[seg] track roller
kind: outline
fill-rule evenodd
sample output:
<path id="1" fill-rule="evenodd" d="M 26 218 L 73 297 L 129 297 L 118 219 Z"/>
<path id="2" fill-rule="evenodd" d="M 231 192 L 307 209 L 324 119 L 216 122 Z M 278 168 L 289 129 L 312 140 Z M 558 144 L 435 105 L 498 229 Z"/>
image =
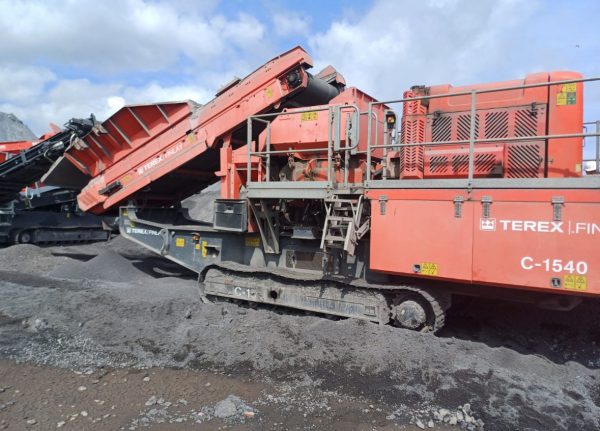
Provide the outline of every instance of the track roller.
<path id="1" fill-rule="evenodd" d="M 398 327 L 424 332 L 437 332 L 444 326 L 445 320 L 445 311 L 449 306 L 449 295 L 435 295 L 426 290 L 417 288 L 396 295 L 391 298 L 390 308 L 392 324 Z"/>

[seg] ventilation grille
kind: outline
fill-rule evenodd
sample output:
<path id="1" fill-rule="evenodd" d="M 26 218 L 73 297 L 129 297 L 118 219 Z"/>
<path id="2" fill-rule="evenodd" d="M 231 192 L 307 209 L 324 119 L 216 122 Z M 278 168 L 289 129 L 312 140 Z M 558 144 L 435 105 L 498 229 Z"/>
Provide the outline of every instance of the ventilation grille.
<path id="1" fill-rule="evenodd" d="M 401 178 L 423 178 L 423 147 L 416 147 L 401 147 L 399 161 L 399 170 Z M 425 138 L 426 120 L 424 116 L 409 117 L 403 117 L 401 132 L 401 143 L 406 144 L 412 144 L 424 142 Z"/>
<path id="2" fill-rule="evenodd" d="M 435 178 L 468 177 L 469 157 L 467 150 L 455 150 L 449 149 L 447 154 L 443 154 L 443 150 L 437 149 L 425 155 L 425 176 Z M 478 177 L 488 177 L 501 175 L 502 171 L 503 151 L 497 147 L 484 152 L 478 149 L 479 153 L 475 153 L 474 166 L 474 175 Z"/>
<path id="3" fill-rule="evenodd" d="M 531 178 L 543 176 L 542 162 L 543 164 L 543 145 L 536 143 L 528 143 L 524 144 L 507 144 L 506 176 L 510 178 Z"/>
<path id="4" fill-rule="evenodd" d="M 459 115 L 456 127 L 457 128 L 456 133 L 456 140 L 470 140 L 470 129 L 471 117 L 470 113 L 465 115 Z M 479 115 L 476 114 L 475 119 L 475 139 L 479 138 Z"/>
<path id="5" fill-rule="evenodd" d="M 538 119 L 537 110 L 518 110 L 515 114 L 515 136 L 520 137 L 533 136 L 537 135 L 538 123 Z"/>
<path id="6" fill-rule="evenodd" d="M 400 166 L 401 178 L 423 178 L 423 147 L 403 147 L 400 153 Z"/>
<path id="7" fill-rule="evenodd" d="M 485 138 L 504 138 L 508 137 L 508 120 L 509 116 L 507 111 L 497 111 L 486 113 L 485 118 Z"/>
<path id="8" fill-rule="evenodd" d="M 423 118 L 416 118 L 412 119 L 407 119 L 402 123 L 401 134 L 401 143 L 405 144 L 408 143 L 417 143 L 424 142 L 425 134 L 425 122 Z"/>
<path id="9" fill-rule="evenodd" d="M 449 165 L 447 156 L 431 156 L 429 159 L 429 171 L 433 174 L 443 174 L 441 175 L 447 174 L 448 169 Z"/>
<path id="10" fill-rule="evenodd" d="M 406 101 L 403 105 L 403 116 L 410 115 L 422 115 L 426 114 L 426 108 L 422 104 L 420 99 L 418 100 L 410 101 Z M 404 92 L 403 97 L 404 99 L 408 99 L 416 97 L 416 93 L 411 90 Z"/>
<path id="11" fill-rule="evenodd" d="M 479 142 L 475 144 L 474 175 L 492 177 L 503 176 L 517 178 L 529 178 L 542 177 L 544 173 L 545 149 L 546 141 L 535 137 L 545 135 L 547 126 L 546 122 L 547 104 L 537 104 L 485 109 L 481 109 L 477 112 L 474 123 L 474 136 Z M 468 174 L 468 142 L 470 138 L 471 115 L 470 111 L 436 112 L 422 116 L 409 117 L 413 121 L 417 118 L 426 118 L 424 133 L 420 128 L 417 136 L 411 123 L 406 123 L 406 130 L 402 137 L 402 141 L 445 143 L 425 149 L 423 164 L 414 159 L 422 153 L 405 152 L 406 156 L 400 171 L 402 176 L 406 169 L 416 169 L 420 166 L 424 167 L 422 178 L 463 177 Z M 527 141 L 511 142 L 504 139 L 526 137 Z M 421 178 L 413 170 L 409 175 L 414 178 Z M 455 144 L 451 143 L 456 141 L 464 143 Z M 495 142 L 486 142 L 487 138 Z"/>
<path id="12" fill-rule="evenodd" d="M 483 153 L 475 155 L 474 167 L 476 175 L 491 175 L 494 171 L 497 164 L 497 159 L 494 154 L 487 154 Z M 455 175 L 468 175 L 468 164 L 469 157 L 467 153 L 463 155 L 455 155 L 452 159 L 452 168 Z"/>
<path id="13" fill-rule="evenodd" d="M 433 119 L 432 132 L 432 142 L 442 142 L 449 141 L 451 137 L 451 132 L 452 118 L 449 116 L 440 116 Z"/>

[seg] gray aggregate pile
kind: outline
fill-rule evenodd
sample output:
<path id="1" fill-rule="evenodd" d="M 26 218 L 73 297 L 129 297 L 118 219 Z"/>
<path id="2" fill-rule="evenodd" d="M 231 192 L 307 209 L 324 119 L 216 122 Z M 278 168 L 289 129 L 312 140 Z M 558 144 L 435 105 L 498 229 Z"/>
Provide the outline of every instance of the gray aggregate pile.
<path id="1" fill-rule="evenodd" d="M 569 313 L 538 310 L 526 305 L 479 300 L 457 304 L 448 317 L 447 328 L 437 337 L 354 320 L 334 320 L 298 312 L 219 301 L 201 303 L 195 278 L 189 274 L 175 275 L 173 264 L 135 250 L 131 244 L 121 239 L 104 244 L 39 249 L 33 246 L 16 246 L 0 251 L 0 357 L 77 369 L 104 367 L 174 367 L 224 371 L 272 381 L 290 380 L 306 382 L 309 393 L 311 387 L 377 400 L 393 407 L 387 421 L 398 424 L 456 426 L 466 429 L 507 430 L 521 429 L 544 430 L 598 429 L 600 425 L 600 304 L 591 300 Z M 237 418 L 241 407 L 231 400 L 204 413 L 231 413 L 235 404 Z M 140 421 L 161 417 L 148 411 Z M 294 399 L 294 391 L 281 396 L 289 402 Z"/>
<path id="2" fill-rule="evenodd" d="M 191 196 L 182 202 L 182 207 L 187 209 L 190 217 L 195 220 L 203 222 L 212 222 L 213 220 L 214 209 L 213 202 L 220 197 L 220 183 L 217 182 L 209 186 L 197 194 Z"/>
<path id="3" fill-rule="evenodd" d="M 4 142 L 26 140 L 35 140 L 36 136 L 26 125 L 13 114 L 0 112 L 0 142 Z"/>
<path id="4" fill-rule="evenodd" d="M 85 262 L 71 260 L 56 268 L 48 273 L 52 277 L 66 279 L 78 279 L 99 280 L 121 282 L 137 281 L 144 276 L 143 272 L 135 267 L 129 260 L 112 250 L 107 250 Z"/>

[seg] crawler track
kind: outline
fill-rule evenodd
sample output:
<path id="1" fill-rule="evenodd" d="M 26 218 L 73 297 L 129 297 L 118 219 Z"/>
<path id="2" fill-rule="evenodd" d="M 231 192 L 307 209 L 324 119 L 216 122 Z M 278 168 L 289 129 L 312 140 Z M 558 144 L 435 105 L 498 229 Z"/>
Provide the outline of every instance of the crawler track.
<path id="1" fill-rule="evenodd" d="M 445 324 L 445 312 L 450 303 L 450 295 L 441 295 L 429 289 L 415 286 L 395 285 L 375 285 L 362 282 L 346 283 L 336 280 L 311 279 L 309 275 L 305 278 L 299 278 L 299 274 L 277 269 L 273 273 L 252 270 L 238 265 L 233 267 L 211 267 L 205 272 L 201 291 L 202 296 L 209 295 L 294 308 L 330 315 L 349 317 L 402 327 L 423 332 L 438 332 Z M 399 314 L 411 309 L 406 305 L 416 303 L 421 319 L 413 324 L 403 324 L 407 320 L 399 318 Z"/>

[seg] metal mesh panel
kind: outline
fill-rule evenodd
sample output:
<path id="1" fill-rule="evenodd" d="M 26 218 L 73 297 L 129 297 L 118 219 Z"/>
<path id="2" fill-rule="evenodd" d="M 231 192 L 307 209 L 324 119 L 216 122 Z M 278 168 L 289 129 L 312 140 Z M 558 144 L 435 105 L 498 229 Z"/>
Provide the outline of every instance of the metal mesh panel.
<path id="1" fill-rule="evenodd" d="M 515 136 L 519 137 L 532 136 L 536 136 L 538 129 L 538 119 L 537 110 L 519 110 L 515 112 Z"/>
<path id="2" fill-rule="evenodd" d="M 506 176 L 510 178 L 533 178 L 542 176 L 543 147 L 541 143 L 532 143 L 518 144 L 514 143 L 507 145 Z"/>
<path id="3" fill-rule="evenodd" d="M 400 151 L 399 164 L 400 178 L 406 178 L 410 177 L 415 178 L 423 178 L 423 147 L 402 147 Z M 401 133 L 401 143 L 406 144 L 424 142 L 425 137 L 426 119 L 422 116 L 416 117 L 407 117 L 403 118 Z"/>
<path id="4" fill-rule="evenodd" d="M 448 157 L 446 156 L 431 156 L 429 160 L 429 171 L 433 174 L 445 174 L 449 168 Z"/>
<path id="5" fill-rule="evenodd" d="M 432 142 L 440 142 L 449 141 L 451 137 L 451 132 L 452 118 L 448 116 L 439 116 L 433 120 L 432 129 Z"/>
<path id="6" fill-rule="evenodd" d="M 463 115 L 459 115 L 456 124 L 456 140 L 466 140 L 470 139 L 470 130 L 471 114 L 464 114 Z M 477 139 L 479 135 L 479 115 L 476 114 L 475 119 L 475 138 Z"/>
<path id="7" fill-rule="evenodd" d="M 508 137 L 508 120 L 509 116 L 507 111 L 497 111 L 493 112 L 489 112 L 485 114 L 485 138 L 504 138 Z"/>

